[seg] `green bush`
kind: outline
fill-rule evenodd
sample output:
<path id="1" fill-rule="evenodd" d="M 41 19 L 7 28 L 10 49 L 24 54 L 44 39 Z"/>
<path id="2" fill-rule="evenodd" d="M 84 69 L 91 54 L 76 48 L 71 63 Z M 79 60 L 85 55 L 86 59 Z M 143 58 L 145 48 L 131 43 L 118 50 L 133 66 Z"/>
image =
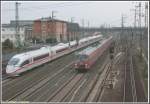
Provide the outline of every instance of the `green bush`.
<path id="1" fill-rule="evenodd" d="M 43 43 L 43 41 L 41 39 L 34 37 L 32 39 L 33 44 L 36 40 L 36 43 Z"/>
<path id="2" fill-rule="evenodd" d="M 12 49 L 14 47 L 12 42 L 8 39 L 6 39 L 2 44 L 2 48 L 6 49 L 7 48 Z"/>
<path id="3" fill-rule="evenodd" d="M 57 42 L 55 38 L 48 38 L 47 40 L 46 38 L 46 43 L 56 43 Z"/>

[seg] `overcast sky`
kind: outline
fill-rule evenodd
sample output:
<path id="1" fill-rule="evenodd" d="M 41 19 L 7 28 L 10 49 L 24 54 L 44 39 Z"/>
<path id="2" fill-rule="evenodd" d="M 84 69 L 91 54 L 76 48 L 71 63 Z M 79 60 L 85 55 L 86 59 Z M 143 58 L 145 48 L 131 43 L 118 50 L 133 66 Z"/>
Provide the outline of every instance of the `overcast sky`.
<path id="1" fill-rule="evenodd" d="M 67 21 L 71 21 L 71 17 L 73 17 L 74 22 L 80 23 L 79 24 L 81 27 L 82 25 L 82 21 L 84 18 L 84 25 L 87 26 L 89 20 L 89 25 L 93 27 L 98 27 L 105 23 L 108 24 L 109 24 L 112 26 L 120 26 L 121 24 L 121 15 L 123 14 L 126 16 L 125 21 L 125 26 L 133 26 L 133 24 L 134 12 L 130 10 L 135 8 L 134 7 L 136 3 L 132 1 L 116 2 L 109 1 L 105 2 L 89 2 L 91 1 L 83 2 L 72 1 L 66 2 L 62 2 L 54 1 L 52 2 L 48 1 L 42 2 L 34 1 L 28 2 L 22 1 L 24 2 L 19 1 L 19 3 L 22 3 L 19 6 L 19 19 L 22 20 L 34 20 L 42 17 L 46 17 L 51 16 L 51 12 L 54 11 L 56 11 L 54 15 L 55 15 L 57 19 L 65 20 Z M 15 19 L 15 2 L 2 1 L 1 4 L 1 16 L 2 22 L 0 23 L 9 23 L 10 21 Z M 143 8 L 144 6 L 144 2 L 143 4 Z"/>

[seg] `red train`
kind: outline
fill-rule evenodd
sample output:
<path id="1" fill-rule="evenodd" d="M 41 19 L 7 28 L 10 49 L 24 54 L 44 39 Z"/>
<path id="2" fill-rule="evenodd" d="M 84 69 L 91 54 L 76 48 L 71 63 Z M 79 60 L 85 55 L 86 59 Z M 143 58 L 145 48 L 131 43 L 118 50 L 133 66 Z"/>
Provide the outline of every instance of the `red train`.
<path id="1" fill-rule="evenodd" d="M 100 42 L 101 43 L 95 46 L 89 47 L 83 50 L 77 54 L 76 53 L 77 61 L 75 63 L 75 69 L 79 71 L 84 71 L 90 69 L 92 66 L 96 61 L 103 53 L 105 50 L 109 48 L 112 42 L 112 37 L 108 37 L 110 38 L 104 40 Z"/>

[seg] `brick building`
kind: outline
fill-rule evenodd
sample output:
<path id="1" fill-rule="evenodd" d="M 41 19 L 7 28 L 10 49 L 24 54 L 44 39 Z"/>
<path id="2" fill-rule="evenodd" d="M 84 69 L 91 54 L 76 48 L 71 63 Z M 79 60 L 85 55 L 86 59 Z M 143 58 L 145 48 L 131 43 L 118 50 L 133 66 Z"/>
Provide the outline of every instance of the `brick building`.
<path id="1" fill-rule="evenodd" d="M 44 41 L 42 42 L 46 42 L 48 40 L 59 42 L 63 42 L 67 41 L 67 22 L 65 21 L 55 19 L 47 18 L 40 18 L 42 19 L 35 20 L 33 24 L 33 28 L 32 33 L 34 39 L 38 39 Z"/>

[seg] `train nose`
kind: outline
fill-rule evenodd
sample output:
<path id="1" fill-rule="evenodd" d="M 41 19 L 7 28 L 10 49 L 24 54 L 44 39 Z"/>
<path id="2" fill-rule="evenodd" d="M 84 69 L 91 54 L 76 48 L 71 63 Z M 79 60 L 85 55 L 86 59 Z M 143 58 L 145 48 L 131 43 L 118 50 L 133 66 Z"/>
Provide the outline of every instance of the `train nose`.
<path id="1" fill-rule="evenodd" d="M 15 71 L 15 70 L 14 66 L 8 65 L 7 65 L 6 69 L 6 73 L 9 74 Z"/>

